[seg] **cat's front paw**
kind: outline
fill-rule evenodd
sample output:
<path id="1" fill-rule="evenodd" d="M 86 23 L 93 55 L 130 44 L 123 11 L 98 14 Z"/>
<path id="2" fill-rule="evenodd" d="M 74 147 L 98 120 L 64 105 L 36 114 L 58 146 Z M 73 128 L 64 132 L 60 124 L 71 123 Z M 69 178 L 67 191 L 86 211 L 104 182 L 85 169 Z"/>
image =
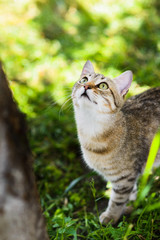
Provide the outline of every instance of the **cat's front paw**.
<path id="1" fill-rule="evenodd" d="M 100 215 L 99 219 L 102 225 L 103 224 L 105 225 L 108 224 L 110 221 L 112 225 L 117 224 L 115 223 L 119 220 L 115 218 L 116 217 L 111 216 L 110 217 L 106 211 L 104 212 Z"/>

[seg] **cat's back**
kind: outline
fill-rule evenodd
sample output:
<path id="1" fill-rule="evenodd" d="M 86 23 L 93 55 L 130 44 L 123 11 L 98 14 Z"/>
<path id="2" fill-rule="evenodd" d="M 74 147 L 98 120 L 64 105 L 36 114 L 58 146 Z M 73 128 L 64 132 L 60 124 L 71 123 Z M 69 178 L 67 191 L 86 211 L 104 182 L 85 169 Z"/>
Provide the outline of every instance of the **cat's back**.
<path id="1" fill-rule="evenodd" d="M 128 151 L 130 154 L 130 159 L 135 159 L 136 164 L 134 165 L 138 172 L 145 161 L 146 161 L 151 143 L 154 136 L 160 126 L 160 87 L 156 87 L 158 88 L 153 88 L 146 91 L 130 98 L 126 101 L 121 110 L 126 120 L 126 125 L 127 133 L 126 137 L 125 146 L 129 145 L 128 146 Z"/>
<path id="2" fill-rule="evenodd" d="M 123 106 L 121 110 L 126 116 L 135 118 L 135 122 L 136 120 L 144 120 L 149 121 L 153 118 L 156 119 L 158 118 L 160 122 L 160 87 L 156 87 L 158 88 L 152 88 L 140 94 L 134 96 L 128 99 Z"/>

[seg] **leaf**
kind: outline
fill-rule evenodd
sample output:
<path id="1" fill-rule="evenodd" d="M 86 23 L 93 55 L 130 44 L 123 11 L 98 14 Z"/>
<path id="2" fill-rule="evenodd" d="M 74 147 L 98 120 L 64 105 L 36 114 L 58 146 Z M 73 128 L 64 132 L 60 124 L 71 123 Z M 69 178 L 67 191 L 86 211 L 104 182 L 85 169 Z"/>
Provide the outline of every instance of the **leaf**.
<path id="1" fill-rule="evenodd" d="M 79 177 L 73 180 L 65 190 L 63 195 L 67 194 L 71 189 L 73 189 L 76 184 L 82 180 L 82 179 L 87 178 L 96 174 L 93 172 L 90 173 L 86 174 Z"/>

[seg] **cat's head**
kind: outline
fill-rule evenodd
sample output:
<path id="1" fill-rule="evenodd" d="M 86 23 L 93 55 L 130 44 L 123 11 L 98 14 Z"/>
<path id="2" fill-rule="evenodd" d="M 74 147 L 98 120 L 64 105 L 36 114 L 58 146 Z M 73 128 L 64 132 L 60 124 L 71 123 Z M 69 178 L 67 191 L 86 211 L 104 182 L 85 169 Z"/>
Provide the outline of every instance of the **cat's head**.
<path id="1" fill-rule="evenodd" d="M 101 112 L 111 113 L 116 111 L 120 108 L 121 108 L 124 102 L 124 97 L 128 91 L 129 88 L 131 84 L 133 75 L 131 71 L 126 71 L 119 76 L 113 79 L 106 77 L 101 74 L 96 74 L 93 67 L 92 63 L 89 61 L 87 61 L 84 66 L 79 80 L 76 83 L 73 88 L 72 97 L 75 109 L 76 108 L 93 108 Z"/>

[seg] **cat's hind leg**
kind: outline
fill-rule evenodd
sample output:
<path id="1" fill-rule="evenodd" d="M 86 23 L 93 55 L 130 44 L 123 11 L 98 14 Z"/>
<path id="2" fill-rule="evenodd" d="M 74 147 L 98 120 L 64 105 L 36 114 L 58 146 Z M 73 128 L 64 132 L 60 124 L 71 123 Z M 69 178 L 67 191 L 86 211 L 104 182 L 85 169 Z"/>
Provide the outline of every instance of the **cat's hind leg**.
<path id="1" fill-rule="evenodd" d="M 130 194 L 129 199 L 129 201 L 135 201 L 137 198 L 137 183 L 135 183 L 132 191 Z M 130 215 L 133 211 L 134 210 L 133 206 L 129 205 L 131 206 L 125 206 L 123 213 L 125 215 Z"/>
<path id="2" fill-rule="evenodd" d="M 132 191 L 130 194 L 129 199 L 129 201 L 135 201 L 137 197 L 137 183 L 135 183 Z"/>
<path id="3" fill-rule="evenodd" d="M 112 186 L 111 195 L 109 202 L 108 207 L 105 212 L 103 212 L 100 216 L 100 222 L 104 224 L 106 224 L 111 221 L 112 224 L 115 224 L 119 219 L 124 212 L 124 211 L 126 207 L 126 203 L 129 201 L 130 195 L 132 192 L 134 188 L 134 180 L 133 184 L 132 182 L 126 182 L 126 184 L 120 185 L 115 185 L 115 184 Z"/>

